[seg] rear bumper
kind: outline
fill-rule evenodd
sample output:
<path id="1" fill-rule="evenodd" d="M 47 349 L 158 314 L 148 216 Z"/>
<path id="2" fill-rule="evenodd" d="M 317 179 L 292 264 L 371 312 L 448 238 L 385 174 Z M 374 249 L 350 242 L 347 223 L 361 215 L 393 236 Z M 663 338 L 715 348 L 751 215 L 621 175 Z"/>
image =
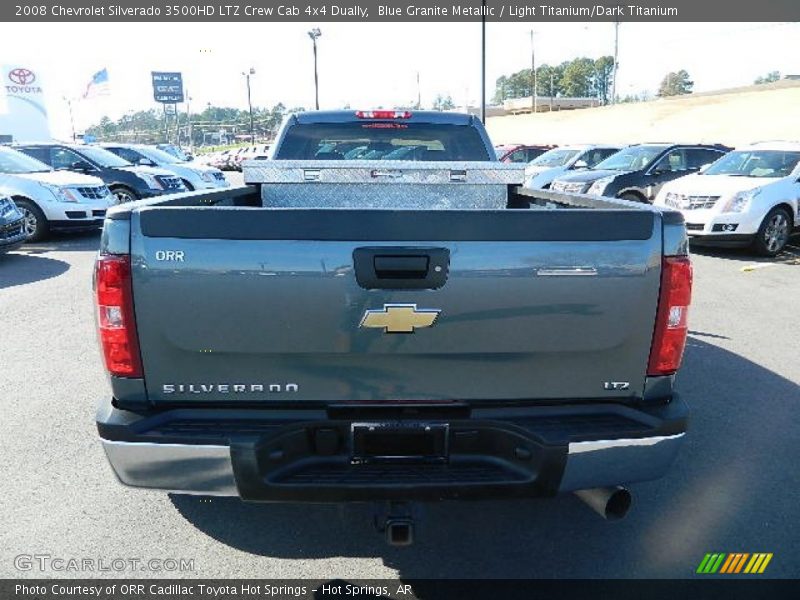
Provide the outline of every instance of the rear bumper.
<path id="1" fill-rule="evenodd" d="M 567 491 L 656 479 L 664 475 L 675 458 L 685 433 L 687 408 L 677 396 L 668 404 L 645 409 L 614 404 L 474 410 L 449 418 L 415 417 L 413 423 L 448 424 L 447 456 L 440 463 L 407 462 L 352 464 L 351 423 L 407 423 L 412 421 L 366 415 L 361 418 L 325 417 L 325 411 L 197 410 L 180 409 L 142 416 L 115 409 L 108 403 L 98 411 L 98 428 L 106 455 L 119 480 L 126 485 L 194 494 L 236 496 L 248 501 L 324 502 L 333 501 L 480 499 L 550 496 Z"/>

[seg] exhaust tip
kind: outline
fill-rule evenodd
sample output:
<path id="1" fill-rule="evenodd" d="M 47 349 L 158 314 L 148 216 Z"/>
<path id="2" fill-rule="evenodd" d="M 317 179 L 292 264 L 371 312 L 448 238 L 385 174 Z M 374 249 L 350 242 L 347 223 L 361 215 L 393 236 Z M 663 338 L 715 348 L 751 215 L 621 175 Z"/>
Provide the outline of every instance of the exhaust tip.
<path id="1" fill-rule="evenodd" d="M 608 488 L 596 488 L 590 489 L 578 490 L 574 493 L 586 504 L 605 519 L 611 521 L 620 520 L 626 516 L 632 504 L 632 497 L 630 493 L 626 488 L 619 486 Z"/>
<path id="2" fill-rule="evenodd" d="M 620 520 L 626 516 L 632 504 L 632 497 L 629 491 L 621 486 L 613 490 L 606 504 L 605 515 L 606 520 Z"/>

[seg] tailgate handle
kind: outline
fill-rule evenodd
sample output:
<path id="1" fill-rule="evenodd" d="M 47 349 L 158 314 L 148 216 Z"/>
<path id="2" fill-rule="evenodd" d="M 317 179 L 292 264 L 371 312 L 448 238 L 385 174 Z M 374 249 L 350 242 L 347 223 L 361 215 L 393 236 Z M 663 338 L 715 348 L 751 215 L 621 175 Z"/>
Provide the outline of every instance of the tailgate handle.
<path id="1" fill-rule="evenodd" d="M 353 253 L 355 273 L 358 284 L 365 289 L 435 289 L 445 285 L 449 267 L 449 250 L 445 248 L 383 247 L 375 248 L 356 248 Z"/>
<path id="2" fill-rule="evenodd" d="M 374 257 L 374 267 L 376 275 L 379 279 L 423 279 L 428 275 L 429 257 L 424 255 L 381 255 Z"/>

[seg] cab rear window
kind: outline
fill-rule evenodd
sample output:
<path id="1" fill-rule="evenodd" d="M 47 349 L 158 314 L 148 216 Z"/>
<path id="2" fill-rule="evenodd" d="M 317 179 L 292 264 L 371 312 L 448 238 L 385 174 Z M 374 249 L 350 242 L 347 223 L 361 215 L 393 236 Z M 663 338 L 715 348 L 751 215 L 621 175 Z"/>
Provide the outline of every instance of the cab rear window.
<path id="1" fill-rule="evenodd" d="M 371 121 L 335 124 L 295 124 L 289 128 L 274 158 L 286 160 L 399 160 L 422 161 L 489 161 L 491 157 L 478 131 L 473 127 L 466 125 Z"/>

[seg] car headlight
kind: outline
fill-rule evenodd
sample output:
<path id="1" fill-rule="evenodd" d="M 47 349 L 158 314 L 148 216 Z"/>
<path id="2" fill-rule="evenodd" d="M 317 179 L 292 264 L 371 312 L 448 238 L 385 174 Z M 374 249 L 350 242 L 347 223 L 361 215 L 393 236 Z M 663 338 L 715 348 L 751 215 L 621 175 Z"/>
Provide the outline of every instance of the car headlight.
<path id="1" fill-rule="evenodd" d="M 728 212 L 739 213 L 743 212 L 749 208 L 752 199 L 760 193 L 760 188 L 750 190 L 736 193 L 727 202 L 722 212 Z"/>
<path id="2" fill-rule="evenodd" d="M 39 185 L 48 190 L 54 197 L 57 202 L 65 202 L 76 203 L 80 201 L 78 194 L 73 190 L 55 185 L 39 182 Z"/>
<path id="3" fill-rule="evenodd" d="M 10 220 L 15 220 L 22 217 L 21 213 L 18 209 L 13 201 L 7 198 L 0 197 L 0 217 L 9 219 Z"/>
<path id="4" fill-rule="evenodd" d="M 212 172 L 208 171 L 194 171 L 202 180 L 209 183 L 214 181 L 214 177 Z"/>
<path id="5" fill-rule="evenodd" d="M 587 192 L 587 194 L 592 195 L 603 195 L 607 186 L 616 178 L 613 176 L 607 176 L 599 179 L 594 182 L 590 187 Z"/>
<path id="6" fill-rule="evenodd" d="M 138 177 L 144 181 L 150 189 L 159 190 L 164 188 L 159 181 L 152 174 L 146 173 L 138 173 Z"/>

